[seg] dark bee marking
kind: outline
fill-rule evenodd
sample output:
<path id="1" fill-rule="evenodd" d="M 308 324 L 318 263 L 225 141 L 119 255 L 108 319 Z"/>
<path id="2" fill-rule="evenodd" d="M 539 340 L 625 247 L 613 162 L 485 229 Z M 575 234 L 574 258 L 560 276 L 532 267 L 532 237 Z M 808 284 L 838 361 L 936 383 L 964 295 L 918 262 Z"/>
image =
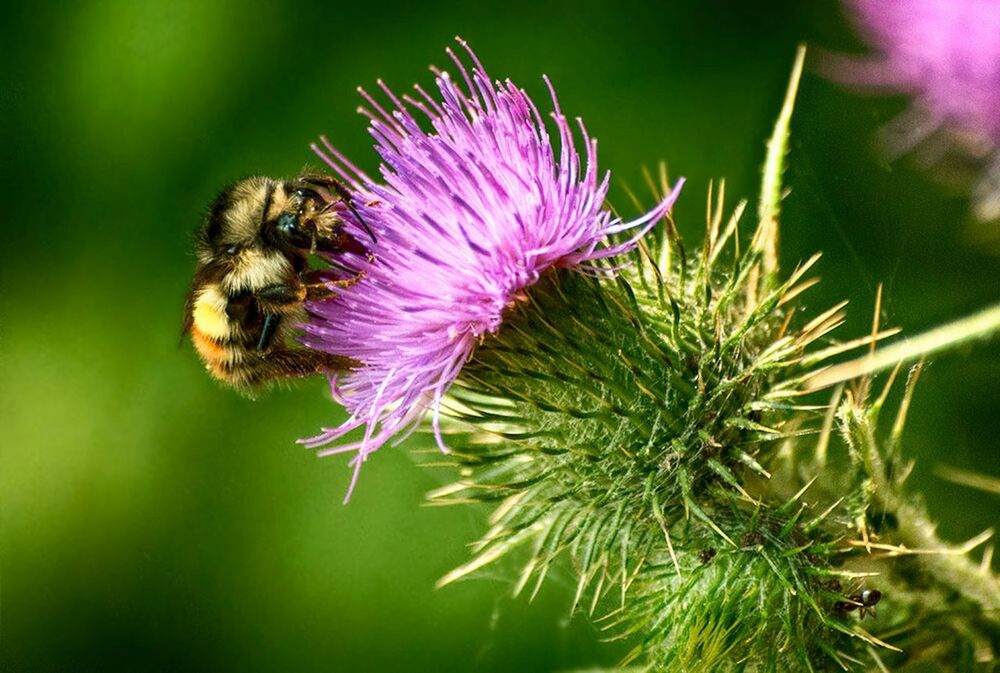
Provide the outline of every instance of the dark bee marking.
<path id="1" fill-rule="evenodd" d="M 268 181 L 266 185 L 263 205 L 261 217 L 261 226 L 263 227 L 266 222 L 268 213 L 270 209 L 275 189 L 274 181 Z"/>
<path id="2" fill-rule="evenodd" d="M 265 314 L 264 321 L 256 347 L 257 351 L 264 351 L 270 346 L 281 320 L 280 316 L 276 314 Z"/>
<path id="3" fill-rule="evenodd" d="M 255 301 L 252 293 L 246 290 L 229 297 L 226 307 L 226 315 L 231 321 L 244 324 L 250 314 L 251 310 L 255 308 Z"/>
<path id="4" fill-rule="evenodd" d="M 232 207 L 231 194 L 231 190 L 227 189 L 219 194 L 210 206 L 204 233 L 206 242 L 213 247 L 218 244 L 221 235 L 224 229 L 224 221 L 228 210 Z"/>

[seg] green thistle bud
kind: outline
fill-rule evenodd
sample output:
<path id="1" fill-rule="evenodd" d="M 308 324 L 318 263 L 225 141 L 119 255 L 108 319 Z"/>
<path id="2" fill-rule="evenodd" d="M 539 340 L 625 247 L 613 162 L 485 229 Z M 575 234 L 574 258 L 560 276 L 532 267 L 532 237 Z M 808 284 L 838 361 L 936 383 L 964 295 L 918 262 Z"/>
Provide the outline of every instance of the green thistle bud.
<path id="1" fill-rule="evenodd" d="M 479 349 L 452 390 L 451 416 L 476 430 L 448 439 L 465 478 L 433 494 L 435 499 L 501 501 L 473 561 L 444 579 L 450 581 L 520 547 L 529 549 L 517 586 L 538 588 L 555 560 L 568 550 L 578 576 L 576 602 L 588 595 L 592 609 L 614 592 L 619 596 L 618 616 L 611 620 L 620 635 L 643 635 L 633 655 L 684 671 L 697 660 L 719 666 L 750 650 L 756 660 L 776 662 L 773 670 L 799 670 L 822 641 L 815 638 L 816 627 L 835 623 L 830 606 L 836 597 L 824 584 L 832 569 L 830 538 L 823 530 L 804 534 L 794 500 L 774 508 L 757 498 L 778 446 L 800 433 L 811 412 L 795 404 L 806 365 L 828 355 L 809 348 L 842 320 L 838 307 L 792 331 L 785 305 L 804 288 L 803 268 L 776 284 L 762 266 L 764 245 L 753 246 L 724 266 L 721 250 L 737 229 L 741 207 L 723 230 L 717 209 L 703 250 L 689 257 L 671 232 L 636 253 L 633 266 L 610 280 L 557 271 L 544 277 L 505 321 L 505 329 Z"/>
<path id="2" fill-rule="evenodd" d="M 450 457 L 459 468 L 459 480 L 430 494 L 438 503 L 493 503 L 489 529 L 474 547 L 472 560 L 440 580 L 445 585 L 508 555 L 521 561 L 514 591 L 535 594 L 559 559 L 568 559 L 577 578 L 573 607 L 587 609 L 612 634 L 634 643 L 627 660 L 653 670 L 699 671 L 920 670 L 918 666 L 996 661 L 999 588 L 989 569 L 978 569 L 965 555 L 972 547 L 953 549 L 938 540 L 922 507 L 903 495 L 899 441 L 912 384 L 888 440 L 878 440 L 878 415 L 889 392 L 869 400 L 872 381 L 864 377 L 846 394 L 841 386 L 827 405 L 806 398 L 825 360 L 896 333 L 890 329 L 845 343 L 831 342 L 828 334 L 843 322 L 842 303 L 809 319 L 795 316 L 796 299 L 813 282 L 805 276 L 815 257 L 782 279 L 776 268 L 781 165 L 801 58 L 768 153 L 755 234 L 741 249 L 738 232 L 746 203 L 724 219 L 722 188 L 710 201 L 706 241 L 696 253 L 687 252 L 672 226 L 646 237 L 626 266 L 590 276 L 564 269 L 549 269 L 504 316 L 503 328 L 479 346 L 451 389 L 444 407 Z M 922 627 L 924 621 L 941 625 L 936 633 Z"/>

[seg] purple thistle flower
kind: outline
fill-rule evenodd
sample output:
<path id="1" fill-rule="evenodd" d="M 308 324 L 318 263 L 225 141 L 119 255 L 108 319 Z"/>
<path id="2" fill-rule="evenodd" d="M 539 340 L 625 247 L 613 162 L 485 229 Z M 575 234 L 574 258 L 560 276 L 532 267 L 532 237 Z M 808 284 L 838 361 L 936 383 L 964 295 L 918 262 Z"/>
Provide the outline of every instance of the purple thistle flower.
<path id="1" fill-rule="evenodd" d="M 417 97 L 397 96 L 380 81 L 379 85 L 391 104 L 389 112 L 361 89 L 380 159 L 382 183 L 370 179 L 323 138 L 323 148 L 312 148 L 359 196 L 353 204 L 376 238 L 370 260 L 348 259 L 351 271 L 363 273 L 363 279 L 331 300 L 315 304 L 302 341 L 311 348 L 348 355 L 362 363 L 361 368 L 330 380 L 334 396 L 351 414 L 343 424 L 302 442 L 312 447 L 327 446 L 320 455 L 355 451 L 349 497 L 364 459 L 395 436 L 401 442 L 431 410 L 437 443 L 445 451 L 439 424 L 440 402 L 479 343 L 500 329 L 506 313 L 547 270 L 562 267 L 597 273 L 593 262 L 630 250 L 668 211 L 678 195 L 681 183 L 651 211 L 631 222 L 622 222 L 604 207 L 610 175 L 597 173 L 596 144 L 578 120 L 586 157 L 581 163 L 570 124 L 563 115 L 549 81 L 560 148 L 554 149 L 540 112 L 524 91 L 509 81 L 493 82 L 473 52 L 461 41 L 473 63 L 472 72 L 448 49 L 465 85 L 434 69 L 440 100 L 416 85 Z M 346 433 L 364 427 L 361 440 L 336 444 Z M 629 239 L 611 243 L 607 237 L 631 230 Z"/>
<path id="2" fill-rule="evenodd" d="M 906 153 L 943 132 L 952 147 L 988 165 L 993 162 L 992 171 L 1000 169 L 996 150 L 1000 147 L 1000 2 L 995 0 L 845 0 L 860 31 L 879 53 L 870 57 L 835 56 L 827 59 L 824 69 L 831 78 L 859 88 L 908 94 L 914 98 L 916 105 L 890 125 L 884 133 L 887 150 L 896 156 Z M 981 194 L 987 198 L 1000 198 L 996 195 Z"/>

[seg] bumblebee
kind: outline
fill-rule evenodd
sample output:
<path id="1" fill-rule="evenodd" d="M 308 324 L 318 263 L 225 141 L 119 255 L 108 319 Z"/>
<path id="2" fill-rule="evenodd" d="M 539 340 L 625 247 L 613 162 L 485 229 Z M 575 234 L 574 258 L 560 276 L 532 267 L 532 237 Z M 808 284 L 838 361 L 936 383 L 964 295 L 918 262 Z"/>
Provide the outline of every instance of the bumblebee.
<path id="1" fill-rule="evenodd" d="M 330 176 L 305 174 L 289 181 L 260 177 L 246 178 L 224 189 L 212 203 L 196 240 L 196 266 L 192 287 L 187 298 L 182 334 L 188 334 L 211 376 L 246 394 L 278 380 L 346 370 L 358 364 L 349 358 L 287 345 L 296 325 L 306 318 L 304 302 L 333 296 L 335 287 L 348 287 L 360 278 L 330 280 L 328 270 L 310 268 L 310 259 L 317 252 L 330 257 L 342 253 L 369 254 L 365 247 L 346 231 L 338 207 L 352 209 L 346 188 Z"/>

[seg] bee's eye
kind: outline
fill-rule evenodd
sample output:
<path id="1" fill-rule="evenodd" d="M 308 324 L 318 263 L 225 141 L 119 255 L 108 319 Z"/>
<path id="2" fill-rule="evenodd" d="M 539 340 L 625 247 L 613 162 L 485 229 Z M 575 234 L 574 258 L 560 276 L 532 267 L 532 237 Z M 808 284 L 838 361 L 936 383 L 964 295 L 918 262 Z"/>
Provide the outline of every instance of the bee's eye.
<path id="1" fill-rule="evenodd" d="M 242 247 L 238 244 L 233 244 L 226 247 L 225 251 L 227 255 L 233 256 L 239 253 Z"/>
<path id="2" fill-rule="evenodd" d="M 298 232 L 298 224 L 296 216 L 291 213 L 285 212 L 278 217 L 276 223 L 276 227 L 279 232 L 286 235 L 292 235 Z"/>
<path id="3" fill-rule="evenodd" d="M 269 240 L 277 247 L 285 249 L 289 248 L 308 249 L 314 244 L 308 228 L 309 224 L 300 221 L 299 216 L 291 212 L 283 212 L 274 220 Z"/>

